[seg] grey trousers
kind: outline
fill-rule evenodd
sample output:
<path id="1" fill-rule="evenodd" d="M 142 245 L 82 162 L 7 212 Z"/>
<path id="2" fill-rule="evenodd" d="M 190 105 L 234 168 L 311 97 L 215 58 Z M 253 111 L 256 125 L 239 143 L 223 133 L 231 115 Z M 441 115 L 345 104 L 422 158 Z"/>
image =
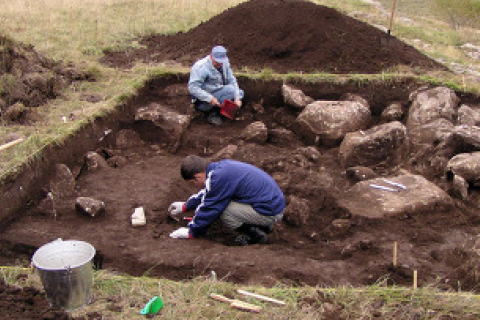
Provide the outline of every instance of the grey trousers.
<path id="1" fill-rule="evenodd" d="M 283 212 L 274 216 L 268 216 L 262 215 L 255 211 L 251 205 L 231 201 L 224 211 L 220 217 L 220 219 L 227 228 L 236 229 L 240 227 L 244 223 L 261 226 L 270 227 L 276 222 L 282 219 L 283 215 Z"/>

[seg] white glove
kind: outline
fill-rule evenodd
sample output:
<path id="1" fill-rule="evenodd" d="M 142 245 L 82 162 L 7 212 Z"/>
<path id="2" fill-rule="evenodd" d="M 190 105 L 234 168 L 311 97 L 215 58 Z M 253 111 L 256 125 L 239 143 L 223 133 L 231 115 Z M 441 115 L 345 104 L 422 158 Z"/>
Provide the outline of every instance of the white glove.
<path id="1" fill-rule="evenodd" d="M 173 216 L 176 216 L 182 213 L 183 211 L 183 207 L 185 203 L 186 202 L 174 202 L 169 206 L 168 210 L 169 214 Z"/>
<path id="2" fill-rule="evenodd" d="M 180 228 L 176 230 L 171 233 L 170 232 L 170 237 L 173 238 L 182 239 L 189 238 L 189 228 L 183 227 Z"/>

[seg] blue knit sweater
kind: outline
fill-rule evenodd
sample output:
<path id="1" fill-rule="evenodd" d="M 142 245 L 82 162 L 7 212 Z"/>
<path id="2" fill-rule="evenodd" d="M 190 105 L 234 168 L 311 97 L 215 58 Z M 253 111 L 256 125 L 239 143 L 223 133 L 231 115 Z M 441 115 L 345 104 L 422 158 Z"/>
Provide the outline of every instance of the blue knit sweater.
<path id="1" fill-rule="evenodd" d="M 203 234 L 210 225 L 220 216 L 231 201 L 252 205 L 253 208 L 260 214 L 270 216 L 279 214 L 285 209 L 285 199 L 281 190 L 272 177 L 262 170 L 249 164 L 233 160 L 222 160 L 208 165 L 206 175 L 205 188 L 198 193 L 191 196 L 186 203 L 186 210 L 196 210 L 194 218 L 189 224 L 190 234 L 194 237 Z"/>

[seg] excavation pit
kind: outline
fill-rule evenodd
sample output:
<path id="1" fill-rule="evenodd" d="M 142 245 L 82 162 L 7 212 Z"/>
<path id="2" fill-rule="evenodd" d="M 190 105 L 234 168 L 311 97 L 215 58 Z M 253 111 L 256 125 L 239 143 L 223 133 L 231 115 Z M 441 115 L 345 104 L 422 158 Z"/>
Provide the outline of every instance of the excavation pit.
<path id="1" fill-rule="evenodd" d="M 243 105 L 232 122 L 226 119 L 223 126 L 212 126 L 191 107 L 186 88 L 188 74 L 171 74 L 153 79 L 132 99 L 104 118 L 99 118 L 61 146 L 53 146 L 39 163 L 34 164 L 9 185 L 3 186 L 5 193 L 22 185 L 31 192 L 30 197 L 32 205 L 2 218 L 0 265 L 28 261 L 35 249 L 57 238 L 82 240 L 92 244 L 100 253 L 94 262 L 99 267 L 138 276 L 143 275 L 179 280 L 209 275 L 214 270 L 219 279 L 235 282 L 271 286 L 280 282 L 297 285 L 366 285 L 385 279 L 389 284 L 412 285 L 414 269 L 418 272 L 420 286 L 433 283 L 470 290 L 476 288 L 475 274 L 477 257 L 474 247 L 480 221 L 475 208 L 479 195 L 477 188 L 470 189 L 470 199 L 459 204 L 458 199 L 447 208 L 437 207 L 403 215 L 373 219 L 354 214 L 343 204 L 354 183 L 339 159 L 339 143 L 315 144 L 296 132 L 296 120 L 301 111 L 287 105 L 283 100 L 280 80 L 260 80 L 238 77 L 239 84 L 247 93 Z M 269 244 L 243 247 L 229 247 L 222 244 L 236 233 L 224 230 L 220 225 L 213 225 L 205 237 L 183 240 L 169 238 L 169 233 L 189 221 L 183 220 L 178 222 L 167 216 L 167 208 L 171 202 L 185 200 L 196 190 L 180 178 L 179 165 L 182 156 L 196 154 L 214 159 L 228 157 L 253 164 L 265 170 L 275 178 L 284 192 L 291 211 L 290 217 L 281 222 L 269 238 Z M 388 82 L 357 82 L 353 80 L 342 83 L 292 81 L 288 82 L 315 100 L 338 101 L 348 93 L 361 97 L 369 103 L 372 113 L 371 129 L 380 124 L 382 111 L 394 101 L 409 109 L 409 94 L 424 85 L 409 79 Z M 423 174 L 440 188 L 447 190 L 448 182 L 442 174 L 430 169 L 431 158 L 412 152 L 405 160 L 391 167 L 379 165 L 372 168 L 377 177 L 390 179 L 403 173 Z M 179 134 L 162 123 L 138 118 L 139 110 L 152 105 L 188 118 L 190 124 Z M 68 167 L 75 178 L 73 191 L 49 206 L 49 189 L 59 163 Z M 91 197 L 104 203 L 104 210 L 93 217 L 82 213 L 74 206 L 78 197 Z M 269 136 L 263 143 L 246 139 L 242 132 L 251 124 L 258 121 L 265 123 Z M 145 209 L 147 224 L 142 227 L 132 227 L 130 218 L 135 209 L 141 206 Z M 86 154 L 96 152 L 108 165 L 95 167 L 89 166 Z M 478 97 L 458 94 L 463 103 L 479 102 Z M 398 245 L 397 266 L 392 262 L 394 242 Z"/>

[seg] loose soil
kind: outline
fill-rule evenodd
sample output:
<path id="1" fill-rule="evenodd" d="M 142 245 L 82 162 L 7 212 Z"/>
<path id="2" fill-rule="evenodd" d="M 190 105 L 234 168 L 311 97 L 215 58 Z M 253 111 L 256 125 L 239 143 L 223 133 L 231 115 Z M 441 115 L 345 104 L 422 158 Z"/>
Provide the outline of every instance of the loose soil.
<path id="1" fill-rule="evenodd" d="M 106 53 L 104 62 L 116 67 L 128 67 L 137 61 L 152 63 L 171 60 L 189 67 L 198 59 L 210 53 L 211 48 L 216 45 L 224 45 L 227 49 L 231 64 L 237 71 L 245 68 L 249 70 L 258 70 L 269 68 L 279 73 L 298 72 L 304 73 L 313 72 L 348 73 L 377 73 L 396 66 L 403 65 L 427 70 L 438 69 L 446 71 L 446 67 L 427 57 L 414 48 L 376 28 L 339 12 L 331 8 L 300 0 L 251 0 L 225 11 L 185 33 L 170 35 L 154 35 L 144 38 L 139 41 L 145 48 Z"/>
<path id="2" fill-rule="evenodd" d="M 242 130 L 254 121 L 263 121 L 271 133 L 278 129 L 291 129 L 299 111 L 285 105 L 281 96 L 281 82 L 237 78 L 246 93 L 244 103 L 235 120 L 218 127 L 209 124 L 191 108 L 186 87 L 188 75 L 164 75 L 148 83 L 138 95 L 107 118 L 99 119 L 60 146 L 52 146 L 39 161 L 14 180 L 6 182 L 3 190 L 12 193 L 28 183 L 32 184 L 29 205 L 1 223 L 0 244 L 0 265 L 27 264 L 36 248 L 57 238 L 85 240 L 97 249 L 97 266 L 134 275 L 145 275 L 181 280 L 209 274 L 213 269 L 219 278 L 235 282 L 271 286 L 280 282 L 295 285 L 363 285 L 384 281 L 389 284 L 411 285 L 414 270 L 418 271 L 420 287 L 432 283 L 447 289 L 477 290 L 478 258 L 474 248 L 480 222 L 477 206 L 480 194 L 474 189 L 469 202 L 458 202 L 452 210 L 373 220 L 352 216 L 338 206 L 337 201 L 351 185 L 338 159 L 338 145 L 316 147 L 320 154 L 318 161 L 307 157 L 303 149 L 309 145 L 298 136 L 292 135 L 287 139 L 271 134 L 266 144 L 244 143 L 239 136 Z M 104 61 L 123 68 L 135 60 L 158 61 L 178 58 L 188 64 L 205 54 L 213 44 L 225 41 L 234 67 L 271 68 L 281 71 L 375 72 L 398 63 L 435 68 L 437 64 L 403 43 L 396 51 L 380 47 L 379 31 L 328 8 L 301 1 L 250 1 L 229 10 L 186 33 L 170 36 L 154 36 L 145 40 L 149 49 L 129 52 L 130 59 L 120 53 L 108 54 Z M 311 212 L 304 226 L 298 227 L 281 221 L 270 236 L 268 244 L 243 247 L 226 247 L 223 242 L 236 235 L 214 224 L 205 237 L 185 240 L 171 239 L 169 233 L 187 222 L 177 222 L 167 216 L 167 207 L 173 201 L 185 200 L 195 190 L 180 178 L 179 162 L 187 153 L 210 157 L 232 143 L 240 148 L 230 157 L 259 166 L 275 178 L 287 197 L 297 196 L 308 200 Z M 358 94 L 370 103 L 375 125 L 382 110 L 392 102 L 400 102 L 408 109 L 408 95 L 422 85 L 410 79 L 385 82 L 360 83 L 353 81 L 340 84 L 292 82 L 315 100 L 338 100 L 346 93 Z M 151 103 L 158 103 L 176 112 L 193 116 L 178 148 L 173 148 L 168 134 L 149 122 L 133 120 L 136 110 Z M 47 195 L 49 171 L 55 163 L 66 163 L 77 176 L 75 193 L 58 208 L 56 218 L 44 212 L 35 205 Z M 424 176 L 445 189 L 447 184 L 441 173 L 429 171 L 428 155 L 414 163 L 406 162 L 394 168 L 372 168 L 381 176 L 389 177 L 403 169 Z M 95 150 L 107 158 L 118 154 L 127 160 L 125 164 L 96 171 L 85 170 L 85 152 Z M 105 202 L 107 212 L 94 218 L 79 214 L 72 205 L 78 196 L 91 197 Z M 147 226 L 135 228 L 130 225 L 130 216 L 139 205 L 146 209 Z M 125 129 L 134 130 L 140 138 L 120 147 L 117 143 L 118 133 Z M 351 227 L 340 231 L 332 228 L 332 221 L 339 218 L 351 221 Z M 392 266 L 393 242 L 398 242 L 398 266 Z M 462 102 L 480 102 L 478 97 L 459 94 Z M 4 197 L 6 209 L 13 206 L 13 200 Z M 302 24 L 297 22 L 295 12 L 300 13 Z M 312 38 L 319 32 L 324 32 L 323 38 Z M 205 40 L 214 33 L 218 38 Z M 372 37 L 378 42 L 368 44 Z"/>
<path id="3" fill-rule="evenodd" d="M 318 148 L 321 156 L 318 161 L 310 161 L 301 149 L 307 146 L 299 137 L 278 141 L 272 138 L 264 145 L 242 143 L 238 133 L 254 121 L 263 121 L 269 129 L 290 128 L 298 112 L 283 104 L 280 93 L 281 82 L 266 82 L 239 78 L 240 84 L 249 94 L 235 121 L 229 121 L 219 127 L 210 125 L 190 107 L 186 87 L 187 75 L 173 75 L 151 81 L 115 120 L 118 126 L 104 139 L 91 148 L 103 154 L 121 155 L 127 159 L 127 164 L 91 172 L 83 170 L 77 178 L 75 194 L 70 203 L 78 196 L 87 196 L 104 201 L 106 206 L 105 214 L 92 218 L 79 214 L 68 205 L 57 208 L 57 219 L 41 213 L 34 207 L 18 217 L 2 230 L 0 238 L 6 252 L 2 256 L 3 264 L 23 258 L 27 260 L 34 249 L 57 238 L 83 240 L 92 244 L 102 255 L 103 267 L 135 275 L 148 275 L 180 280 L 209 274 L 213 269 L 219 277 L 230 281 L 270 286 L 280 282 L 298 285 L 358 285 L 371 284 L 386 277 L 389 284 L 411 285 L 414 270 L 419 270 L 419 285 L 436 282 L 449 288 L 461 284 L 462 289 L 476 289 L 474 240 L 479 231 L 479 219 L 475 209 L 467 203 L 459 204 L 460 208 L 447 212 L 434 212 L 413 216 L 371 220 L 351 216 L 337 205 L 337 200 L 350 185 L 338 159 L 338 146 Z M 195 191 L 179 176 L 179 161 L 187 154 L 211 156 L 231 143 L 240 146 L 233 158 L 253 164 L 265 170 L 275 178 L 288 198 L 293 195 L 308 200 L 312 213 L 303 227 L 296 227 L 282 221 L 270 236 L 268 244 L 243 247 L 227 247 L 222 243 L 235 235 L 215 224 L 205 237 L 186 240 L 170 239 L 169 233 L 179 227 L 186 225 L 186 221 L 176 222 L 167 216 L 167 207 L 173 201 L 184 200 Z M 315 99 L 339 99 L 344 92 L 359 94 L 370 102 L 374 111 L 393 101 L 408 101 L 408 93 L 420 85 L 407 80 L 400 83 L 376 83 L 360 87 L 354 82 L 341 85 L 327 84 L 295 84 Z M 152 102 L 160 103 L 182 114 L 191 114 L 193 119 L 176 153 L 168 152 L 171 147 L 167 134 L 148 122 L 134 122 L 133 117 L 135 110 Z M 142 139 L 120 149 L 115 144 L 117 132 L 124 129 L 134 129 Z M 130 224 L 130 216 L 138 205 L 146 209 L 147 223 L 145 227 L 133 228 Z M 340 218 L 350 219 L 352 227 L 341 232 L 332 230 L 331 221 Z M 399 247 L 399 266 L 392 267 L 392 249 L 395 240 Z M 72 145 L 68 152 L 79 155 L 68 165 L 84 162 L 83 153 Z M 378 174 L 385 176 L 398 173 L 399 167 L 379 169 Z M 401 167 L 414 172 L 419 170 L 405 162 Z M 441 176 L 431 176 L 440 185 L 446 184 Z M 94 131 L 102 132 L 105 128 L 98 125 Z"/>

